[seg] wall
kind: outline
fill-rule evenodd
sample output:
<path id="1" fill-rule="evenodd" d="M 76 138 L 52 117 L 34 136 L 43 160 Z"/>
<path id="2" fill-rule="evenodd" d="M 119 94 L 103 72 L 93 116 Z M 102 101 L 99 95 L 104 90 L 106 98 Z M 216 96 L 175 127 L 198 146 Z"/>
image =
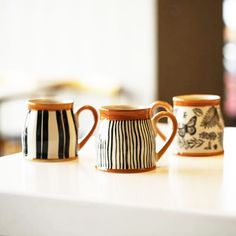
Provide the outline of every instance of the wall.
<path id="1" fill-rule="evenodd" d="M 115 84 L 121 85 L 128 93 L 128 98 L 125 102 L 148 105 L 155 99 L 156 89 L 156 6 L 155 0 L 28 0 L 0 0 L 0 79 L 5 79 L 10 86 L 28 88 L 33 81 L 46 81 L 56 78 L 69 78 L 74 77 L 94 85 Z M 21 111 L 23 106 L 14 108 L 15 100 L 9 104 L 2 105 L 0 122 L 1 132 L 9 135 L 19 134 L 22 128 L 18 123 L 24 123 L 24 115 Z M 102 105 L 101 101 L 89 97 L 85 102 L 97 105 Z M 18 122 L 11 121 L 15 116 L 16 108 L 18 112 Z"/>
<path id="2" fill-rule="evenodd" d="M 158 95 L 160 99 L 171 101 L 172 96 L 189 93 L 202 93 L 217 94 L 223 96 L 223 78 L 222 55 L 223 35 L 222 12 L 222 1 L 218 0 L 203 0 L 199 1 L 179 0 L 158 0 L 158 34 L 159 38 L 158 49 L 158 76 L 159 80 Z"/>

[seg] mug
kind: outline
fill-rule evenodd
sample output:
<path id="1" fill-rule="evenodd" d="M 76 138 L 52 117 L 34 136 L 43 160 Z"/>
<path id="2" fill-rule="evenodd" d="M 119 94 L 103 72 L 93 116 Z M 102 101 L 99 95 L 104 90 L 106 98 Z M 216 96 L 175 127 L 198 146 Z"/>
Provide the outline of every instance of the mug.
<path id="1" fill-rule="evenodd" d="M 96 168 L 103 171 L 123 173 L 142 172 L 152 170 L 156 168 L 156 163 L 168 148 L 173 140 L 177 130 L 177 122 L 175 116 L 171 113 L 166 111 L 162 111 L 154 115 L 153 116 L 153 111 L 157 104 L 156 102 L 150 107 L 143 107 L 124 105 L 118 105 L 104 106 L 99 109 L 100 115 L 100 125 L 98 133 L 97 148 L 97 164 Z M 172 133 L 163 146 L 160 151 L 156 152 L 156 145 L 155 138 L 157 134 L 155 127 L 157 122 L 164 117 L 170 118 L 173 124 L 172 129 Z"/>
<path id="2" fill-rule="evenodd" d="M 196 94 L 189 95 L 182 95 L 173 97 L 173 113 L 176 117 L 178 123 L 178 127 L 177 134 L 174 141 L 174 152 L 179 155 L 184 156 L 206 156 L 219 155 L 224 153 L 223 145 L 223 141 L 224 123 L 220 106 L 220 98 L 218 95 Z"/>
<path id="3" fill-rule="evenodd" d="M 73 110 L 73 101 L 63 101 L 51 99 L 34 99 L 28 101 L 28 111 L 22 135 L 22 144 L 23 154 L 26 159 L 35 160 L 39 160 L 58 161 L 76 159 L 78 150 L 82 148 L 91 136 L 96 128 L 98 120 L 98 114 L 95 108 L 88 105 L 82 106 L 74 115 Z M 92 127 L 85 137 L 78 143 L 78 121 L 80 113 L 85 110 L 88 110 L 92 112 L 94 120 Z"/>

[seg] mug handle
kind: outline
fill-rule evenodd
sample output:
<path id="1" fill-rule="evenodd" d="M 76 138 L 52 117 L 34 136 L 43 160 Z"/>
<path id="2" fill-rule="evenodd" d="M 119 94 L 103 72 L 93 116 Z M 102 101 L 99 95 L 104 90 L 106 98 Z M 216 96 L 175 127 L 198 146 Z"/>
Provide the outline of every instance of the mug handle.
<path id="1" fill-rule="evenodd" d="M 176 134 L 177 130 L 177 121 L 175 117 L 172 113 L 166 111 L 162 111 L 158 113 L 151 119 L 155 134 L 156 137 L 160 129 L 157 128 L 157 122 L 161 119 L 165 117 L 170 118 L 172 122 L 172 132 L 168 140 L 165 140 L 165 143 L 163 147 L 157 152 L 156 153 L 156 160 L 158 161 L 164 153 L 168 148 L 172 142 Z"/>
<path id="2" fill-rule="evenodd" d="M 98 121 L 98 115 L 97 110 L 93 107 L 89 105 L 85 105 L 78 109 L 79 110 L 75 113 L 75 117 L 78 125 L 79 117 L 80 113 L 85 110 L 89 110 L 91 111 L 94 118 L 94 122 L 92 128 L 90 130 L 82 139 L 77 145 L 78 145 L 78 149 L 80 150 L 85 144 L 89 139 L 94 132 L 96 128 Z M 79 125 L 76 126 L 79 127 Z"/>
<path id="3" fill-rule="evenodd" d="M 151 105 L 151 118 L 154 114 L 154 111 L 158 108 L 163 108 L 168 112 L 172 113 L 173 109 L 171 105 L 167 102 L 159 100 L 154 102 Z M 156 133 L 160 136 L 163 141 L 166 141 L 166 137 L 160 129 L 156 126 L 153 128 L 155 129 L 155 133 Z"/>

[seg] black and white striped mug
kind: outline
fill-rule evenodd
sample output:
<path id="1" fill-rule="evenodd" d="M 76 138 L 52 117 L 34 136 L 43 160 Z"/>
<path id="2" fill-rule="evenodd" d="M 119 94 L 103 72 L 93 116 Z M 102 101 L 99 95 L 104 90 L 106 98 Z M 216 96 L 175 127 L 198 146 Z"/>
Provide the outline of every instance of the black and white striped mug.
<path id="1" fill-rule="evenodd" d="M 156 168 L 156 163 L 168 148 L 173 140 L 177 130 L 177 122 L 175 116 L 170 112 L 166 111 L 162 111 L 154 115 L 153 116 L 153 111 L 159 103 L 158 101 L 153 103 L 151 107 L 138 107 L 123 105 L 118 105 L 104 106 L 99 109 L 100 115 L 100 124 L 98 133 L 97 148 L 97 169 L 110 172 L 127 173 L 148 171 Z M 157 134 L 155 127 L 158 121 L 164 117 L 168 117 L 172 122 L 172 133 L 163 146 L 157 153 L 156 151 L 156 141 L 155 139 Z"/>
<path id="2" fill-rule="evenodd" d="M 31 160 L 46 160 L 50 161 L 63 160 L 69 160 L 77 158 L 78 154 L 77 153 L 79 149 L 81 149 L 91 136 L 96 128 L 98 120 L 98 114 L 95 108 L 88 105 L 82 106 L 75 114 L 73 111 L 73 101 L 62 101 L 51 99 L 34 99 L 28 101 L 28 111 L 22 135 L 22 148 L 24 157 Z M 78 120 L 80 113 L 85 110 L 88 110 L 92 112 L 94 122 L 92 127 L 85 137 L 78 143 Z"/>

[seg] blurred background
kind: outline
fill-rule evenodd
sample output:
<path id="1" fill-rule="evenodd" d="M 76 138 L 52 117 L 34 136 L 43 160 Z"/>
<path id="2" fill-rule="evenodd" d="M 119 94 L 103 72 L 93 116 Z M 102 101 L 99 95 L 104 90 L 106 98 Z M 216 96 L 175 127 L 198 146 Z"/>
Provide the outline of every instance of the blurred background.
<path id="1" fill-rule="evenodd" d="M 21 151 L 20 136 L 24 124 L 28 98 L 45 97 L 56 97 L 62 99 L 73 99 L 75 103 L 74 110 L 85 104 L 90 104 L 96 107 L 107 104 L 122 103 L 148 105 L 158 99 L 172 103 L 172 97 L 179 94 L 196 93 L 219 94 L 222 98 L 222 109 L 224 113 L 226 125 L 235 126 L 236 122 L 236 0 L 202 0 L 198 1 L 180 0 L 0 0 L 0 155 L 8 154 Z M 88 129 L 89 122 L 85 114 L 81 121 L 81 135 Z"/>

